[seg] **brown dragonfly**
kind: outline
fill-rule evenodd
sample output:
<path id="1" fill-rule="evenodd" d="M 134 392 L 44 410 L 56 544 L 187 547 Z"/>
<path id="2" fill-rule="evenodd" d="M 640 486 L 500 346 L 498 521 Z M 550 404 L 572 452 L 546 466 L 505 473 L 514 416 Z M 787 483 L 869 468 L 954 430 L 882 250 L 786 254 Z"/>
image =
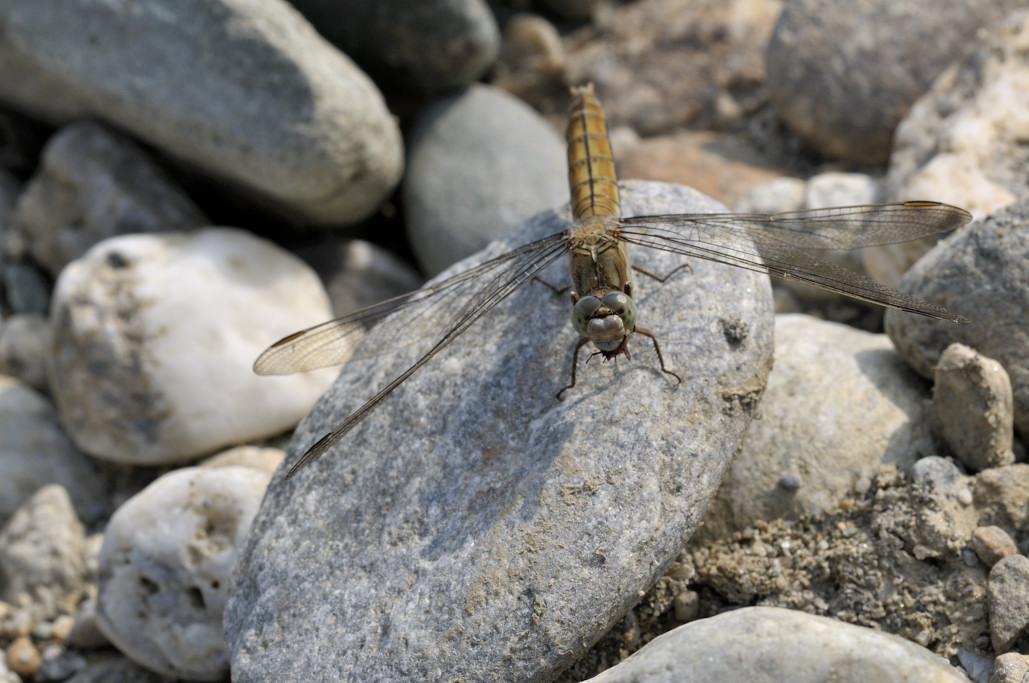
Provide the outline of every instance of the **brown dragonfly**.
<path id="1" fill-rule="evenodd" d="M 816 257 L 812 251 L 850 249 L 909 241 L 958 228 L 972 219 L 964 209 L 929 201 L 827 208 L 774 214 L 685 214 L 621 217 L 617 183 L 604 112 L 590 85 L 572 88 L 573 102 L 567 131 L 569 175 L 573 224 L 566 230 L 522 246 L 437 283 L 285 337 L 263 352 L 253 365 L 257 374 L 287 374 L 348 362 L 369 325 L 391 314 L 448 321 L 437 338 L 423 342 L 432 345 L 411 365 L 306 451 L 287 473 L 287 479 L 319 457 L 385 400 L 393 391 L 490 310 L 562 256 L 570 255 L 572 322 L 580 337 L 573 355 L 572 385 L 579 349 L 590 342 L 606 360 L 628 352 L 628 341 L 634 332 L 651 338 L 664 372 L 680 378 L 666 368 L 655 335 L 638 324 L 627 245 L 636 245 L 766 273 L 890 308 L 957 323 L 968 323 L 965 318 Z"/>

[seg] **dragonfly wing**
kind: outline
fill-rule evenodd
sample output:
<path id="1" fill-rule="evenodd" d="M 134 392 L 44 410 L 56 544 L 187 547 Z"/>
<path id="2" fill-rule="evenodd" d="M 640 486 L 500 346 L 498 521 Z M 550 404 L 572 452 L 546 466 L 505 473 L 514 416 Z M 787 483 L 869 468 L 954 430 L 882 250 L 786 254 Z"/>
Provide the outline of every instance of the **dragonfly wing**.
<path id="1" fill-rule="evenodd" d="M 869 230 L 877 240 L 889 232 L 882 221 L 898 207 L 912 208 L 924 217 L 909 227 L 907 239 L 940 231 L 942 225 L 964 220 L 961 209 L 936 214 L 939 220 L 926 220 L 920 210 L 947 206 L 921 202 L 916 205 L 883 205 L 876 207 L 849 207 L 764 216 L 727 214 L 672 215 L 630 218 L 622 221 L 621 236 L 626 242 L 766 273 L 880 305 L 953 322 L 969 322 L 943 308 L 883 285 L 867 277 L 811 255 L 812 240 L 822 248 L 839 248 L 844 242 L 844 226 L 872 226 Z M 808 238 L 815 233 L 803 231 L 801 216 L 819 218 L 824 229 L 822 237 Z M 873 242 L 850 240 L 857 246 L 870 246 Z"/>
<path id="2" fill-rule="evenodd" d="M 448 326 L 440 336 L 419 337 L 418 359 L 308 450 L 287 473 L 287 479 L 322 455 L 392 393 L 395 389 L 490 310 L 568 251 L 570 247 L 565 233 L 558 233 L 513 250 L 431 287 L 420 290 L 419 296 L 395 309 L 397 318 L 390 318 L 391 329 L 416 331 L 410 324 L 419 318 L 431 315 L 430 322 L 447 321 Z"/>
<path id="3" fill-rule="evenodd" d="M 777 243 L 804 249 L 829 250 L 844 250 L 910 241 L 953 230 L 968 223 L 973 216 L 963 209 L 937 202 L 913 201 L 901 203 L 836 207 L 772 214 L 692 214 L 634 217 L 623 219 L 624 225 L 677 226 L 701 221 L 709 231 L 722 230 L 737 233 L 745 232 L 754 241 L 773 240 Z"/>

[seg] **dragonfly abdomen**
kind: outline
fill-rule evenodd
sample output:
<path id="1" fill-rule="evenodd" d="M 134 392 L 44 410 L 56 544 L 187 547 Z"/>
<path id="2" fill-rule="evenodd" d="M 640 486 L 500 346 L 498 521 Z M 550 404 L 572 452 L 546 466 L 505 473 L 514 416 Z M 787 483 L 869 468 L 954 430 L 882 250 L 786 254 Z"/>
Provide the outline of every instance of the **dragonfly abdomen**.
<path id="1" fill-rule="evenodd" d="M 573 99 L 567 131 L 569 176 L 573 215 L 577 221 L 592 217 L 620 217 L 620 207 L 614 161 L 607 131 L 605 114 L 593 91 L 592 84 L 572 88 Z"/>

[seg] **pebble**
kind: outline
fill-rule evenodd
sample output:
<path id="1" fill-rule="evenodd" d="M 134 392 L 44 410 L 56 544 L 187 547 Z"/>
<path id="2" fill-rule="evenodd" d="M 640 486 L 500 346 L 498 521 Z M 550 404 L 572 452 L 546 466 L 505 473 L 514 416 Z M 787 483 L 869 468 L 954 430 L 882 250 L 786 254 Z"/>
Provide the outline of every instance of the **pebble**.
<path id="1" fill-rule="evenodd" d="M 989 683 L 1023 683 L 1029 675 L 1029 655 L 1013 652 L 999 655 L 994 661 L 993 671 L 989 679 Z"/>
<path id="2" fill-rule="evenodd" d="M 816 682 L 830 680 L 842 683 L 862 683 L 879 680 L 948 681 L 967 683 L 967 679 L 943 658 L 912 642 L 883 632 L 797 611 L 768 607 L 746 607 L 689 623 L 656 638 L 630 658 L 591 679 L 590 683 L 628 683 L 638 681 L 669 683 L 684 681 L 727 681 L 731 680 Z"/>
<path id="3" fill-rule="evenodd" d="M 55 681 L 64 681 L 70 678 L 78 672 L 85 670 L 88 665 L 86 657 L 77 652 L 68 650 L 59 645 L 49 645 L 42 651 L 42 660 L 39 671 L 45 679 Z"/>
<path id="4" fill-rule="evenodd" d="M 405 0 L 350 0 L 342 4 L 329 0 L 296 0 L 293 4 L 321 34 L 380 81 L 426 92 L 436 92 L 465 86 L 479 79 L 494 62 L 499 47 L 499 28 L 485 0 L 420 0 L 416 4 Z"/>
<path id="5" fill-rule="evenodd" d="M 37 491 L 7 522 L 0 531 L 0 572 L 5 578 L 0 596 L 4 601 L 21 606 L 31 617 L 33 627 L 41 621 L 51 621 L 61 614 L 73 614 L 85 590 L 87 576 L 85 538 L 84 528 L 76 516 L 67 491 L 59 485 L 47 485 Z"/>
<path id="6" fill-rule="evenodd" d="M 1010 464 L 1016 459 L 1012 450 L 1013 436 L 1013 401 L 1010 381 L 1003 367 L 995 361 L 982 356 L 969 347 L 957 343 L 949 345 L 941 356 L 934 373 L 932 417 L 935 430 L 944 440 L 960 462 L 973 471 Z"/>
<path id="7" fill-rule="evenodd" d="M 978 217 L 991 213 L 1027 193 L 1027 182 L 1024 171 L 1027 157 L 1021 143 L 1029 134 L 1029 123 L 1026 119 L 1026 93 L 1029 88 L 1029 57 L 1025 49 L 1029 28 L 1029 11 L 1022 9 L 980 31 L 963 52 L 968 55 L 952 65 L 937 78 L 927 93 L 915 102 L 896 131 L 887 182 L 890 196 L 900 199 L 937 198 L 966 208 Z M 990 11 L 1015 7 L 1021 3 L 1003 2 L 994 4 Z M 966 5 L 967 11 L 978 12 L 988 7 Z"/>
<path id="8" fill-rule="evenodd" d="M 104 635 L 130 658 L 167 677 L 217 681 L 228 674 L 228 657 L 222 632 L 222 615 L 241 541 L 246 535 L 270 478 L 251 467 L 228 466 L 204 468 L 182 468 L 164 475 L 120 507 L 112 517 L 106 531 L 100 557 L 97 622 Z"/>
<path id="9" fill-rule="evenodd" d="M 840 12 L 832 0 L 798 0 L 786 4 L 767 45 L 767 83 L 769 99 L 781 119 L 822 155 L 868 164 L 883 164 L 889 157 L 894 129 L 912 104 L 975 35 L 976 31 L 998 13 L 996 7 L 956 1 L 913 0 L 900 4 L 885 0 L 863 0 L 851 4 L 846 12 Z"/>
<path id="10" fill-rule="evenodd" d="M 1019 639 L 1025 636 L 1029 627 L 1029 557 L 1015 554 L 1001 559 L 990 569 L 988 587 L 989 620 L 991 641 L 994 651 L 999 654 L 1008 652 Z"/>
<path id="11" fill-rule="evenodd" d="M 658 371 L 651 345 L 636 339 L 631 362 L 581 365 L 576 386 L 559 402 L 553 396 L 566 383 L 574 338 L 566 299 L 529 283 L 473 326 L 365 420 L 337 448 L 290 480 L 274 479 L 251 531 L 224 619 L 236 678 L 312 679 L 331 669 L 336 677 L 354 679 L 439 677 L 514 680 L 551 678 L 577 658 L 649 588 L 676 557 L 699 521 L 699 512 L 739 444 L 755 396 L 771 364 L 771 298 L 767 281 L 748 271 L 697 260 L 688 277 L 673 277 L 662 285 L 639 279 L 640 321 L 654 326 L 667 365 L 691 378 L 679 386 Z M 421 350 L 416 343 L 357 368 L 348 366 L 295 435 L 287 456 L 288 464 Z M 717 203 L 679 186 L 628 180 L 620 186 L 626 213 L 724 211 Z M 476 257 L 482 260 L 565 228 L 564 211 L 543 213 Z M 402 317 L 376 326 L 363 343 L 376 347 L 402 334 L 413 335 L 436 322 Z M 633 260 L 652 272 L 669 273 L 679 261 L 672 254 L 637 248 Z M 745 323 L 750 333 L 740 344 L 727 341 L 722 322 L 729 317 Z M 559 285 L 568 266 L 563 260 L 541 277 Z"/>
<path id="12" fill-rule="evenodd" d="M 31 676 L 39 669 L 41 661 L 40 653 L 31 640 L 26 637 L 18 637 L 7 648 L 5 654 L 6 666 L 13 672 L 22 676 Z"/>
<path id="13" fill-rule="evenodd" d="M 0 12 L 0 23 L 7 27 L 0 42 L 0 61 L 7 76 L 0 85 L 0 95 L 8 104 L 56 125 L 88 118 L 99 119 L 129 133 L 185 165 L 292 220 L 329 225 L 356 222 L 376 211 L 398 182 L 403 164 L 400 132 L 372 81 L 345 56 L 323 39 L 287 2 L 144 0 L 135 4 L 90 3 L 61 6 L 25 1 L 7 3 Z"/>
<path id="14" fill-rule="evenodd" d="M 983 470 L 975 476 L 974 497 L 975 505 L 981 512 L 986 523 L 1008 529 L 1025 529 L 1029 523 L 1029 508 L 1026 504 L 1026 491 L 1029 491 L 1029 463 L 1016 463 L 1008 466 Z"/>
<path id="15" fill-rule="evenodd" d="M 2 264 L 2 272 L 3 288 L 8 305 L 13 313 L 43 315 L 47 314 L 51 291 L 51 287 L 46 276 L 38 266 L 26 261 L 15 261 Z"/>
<path id="16" fill-rule="evenodd" d="M 46 372 L 46 361 L 51 345 L 50 325 L 46 317 L 36 314 L 14 314 L 0 322 L 0 373 L 13 376 L 44 394 L 50 392 Z"/>
<path id="17" fill-rule="evenodd" d="M 493 84 L 528 102 L 538 101 L 565 91 L 566 86 L 563 79 L 566 62 L 565 50 L 558 29 L 545 18 L 534 14 L 518 13 L 508 19 L 502 33 L 500 52 L 494 69 Z"/>
<path id="18" fill-rule="evenodd" d="M 69 125 L 59 130 L 48 142 L 43 151 L 38 169 L 26 185 L 10 218 L 12 235 L 4 237 L 6 242 L 17 240 L 34 261 L 44 266 L 51 277 L 56 277 L 67 263 L 81 256 L 98 241 L 120 234 L 196 229 L 207 222 L 201 211 L 167 176 L 150 157 L 128 139 L 94 122 L 83 122 Z"/>
<path id="19" fill-rule="evenodd" d="M 1023 437 L 1029 434 L 1029 349 L 1019 332 L 1024 320 L 1029 319 L 1029 230 L 1023 229 L 1029 218 L 1029 200 L 1018 202 L 955 233 L 938 244 L 906 274 L 902 283 L 902 290 L 969 318 L 971 324 L 953 324 L 890 310 L 885 315 L 886 332 L 905 361 L 922 376 L 930 379 L 942 353 L 952 343 L 959 342 L 998 362 L 1010 376 L 1014 400 L 1014 427 Z"/>
<path id="20" fill-rule="evenodd" d="M 566 150 L 564 141 L 538 114 L 522 102 L 496 88 L 476 85 L 454 96 L 436 102 L 422 113 L 411 134 L 408 165 L 403 192 L 410 241 L 423 270 L 434 276 L 453 263 L 476 252 L 503 235 L 534 214 L 568 203 Z"/>
<path id="21" fill-rule="evenodd" d="M 64 424 L 80 448 L 103 460 L 144 465 L 181 463 L 230 445 L 274 435 L 295 425 L 336 374 L 332 369 L 284 377 L 258 377 L 251 366 L 263 349 L 286 334 L 331 319 L 332 313 L 324 289 L 314 273 L 295 257 L 268 242 L 236 229 L 208 229 L 195 232 L 130 235 L 105 240 L 66 268 L 57 283 L 51 319 L 56 346 L 49 371 L 53 393 Z"/>
<path id="22" fill-rule="evenodd" d="M 988 567 L 992 567 L 1001 559 L 1018 553 L 1018 549 L 1014 541 L 1008 533 L 998 526 L 981 526 L 976 528 L 971 538 L 971 547 L 980 561 Z"/>
<path id="23" fill-rule="evenodd" d="M 886 337 L 801 315 L 778 315 L 775 323 L 776 361 L 761 401 L 761 418 L 749 425 L 742 450 L 734 461 L 715 500 L 707 510 L 700 537 L 724 537 L 757 521 L 818 513 L 833 509 L 852 492 L 855 480 L 872 476 L 882 463 L 895 462 L 901 467 L 912 467 L 919 453 L 929 452 L 933 445 L 926 412 L 926 391 L 920 379 L 907 368 Z M 796 487 L 781 486 L 785 471 L 805 473 Z"/>

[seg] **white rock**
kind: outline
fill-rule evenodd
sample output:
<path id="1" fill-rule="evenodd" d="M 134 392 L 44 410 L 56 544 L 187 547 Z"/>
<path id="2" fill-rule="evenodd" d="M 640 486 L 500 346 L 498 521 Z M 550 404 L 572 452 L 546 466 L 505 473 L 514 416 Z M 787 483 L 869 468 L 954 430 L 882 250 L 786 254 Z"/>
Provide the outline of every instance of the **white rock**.
<path id="1" fill-rule="evenodd" d="M 118 509 L 110 520 L 101 549 L 97 622 L 104 635 L 131 659 L 165 676 L 201 680 L 219 680 L 228 674 L 228 658 L 221 626 L 223 610 L 239 546 L 247 532 L 268 484 L 269 476 L 250 467 L 183 468 L 164 475 Z"/>
<path id="2" fill-rule="evenodd" d="M 259 377 L 252 372 L 252 363 L 263 349 L 282 336 L 333 317 L 324 289 L 308 266 L 268 242 L 236 229 L 210 229 L 188 234 L 130 235 L 105 240 L 64 270 L 56 286 L 51 315 L 56 348 L 49 369 L 50 383 L 64 423 L 80 448 L 103 459 L 138 464 L 179 463 L 227 445 L 255 440 L 281 432 L 295 425 L 337 373 L 333 370 L 283 377 Z"/>
<path id="3" fill-rule="evenodd" d="M 3 578 L 1 598 L 6 602 L 28 610 L 35 621 L 52 620 L 60 614 L 71 614 L 82 597 L 87 575 L 85 531 L 73 508 L 67 491 L 59 485 L 49 485 L 42 488 L 13 515 L 0 532 L 0 574 Z"/>
<path id="4" fill-rule="evenodd" d="M 692 622 L 660 636 L 626 660 L 591 679 L 589 683 L 684 683 L 718 681 L 770 681 L 860 683 L 871 681 L 925 681 L 967 683 L 967 679 L 944 659 L 917 644 L 894 635 L 828 618 L 779 608 L 748 607 Z"/>
<path id="5" fill-rule="evenodd" d="M 871 477 L 884 462 L 910 467 L 920 454 L 927 455 L 934 449 L 927 416 L 927 392 L 921 379 L 906 366 L 885 335 L 877 335 L 802 315 L 777 315 L 775 363 L 760 405 L 760 418 L 749 424 L 742 450 L 733 463 L 697 534 L 720 536 L 745 527 L 755 521 L 817 513 L 833 508 L 862 477 Z"/>
<path id="6" fill-rule="evenodd" d="M 198 466 L 207 467 L 243 466 L 251 467 L 272 476 L 285 455 L 285 451 L 279 448 L 271 448 L 252 446 L 239 446 L 225 451 L 202 461 Z"/>
<path id="7" fill-rule="evenodd" d="M 0 521 L 5 519 L 42 487 L 49 483 L 60 484 L 68 490 L 79 516 L 88 521 L 95 520 L 104 514 L 106 493 L 105 486 L 92 461 L 76 448 L 60 424 L 56 411 L 49 400 L 28 386 L 13 378 L 0 375 L 0 472 Z"/>

